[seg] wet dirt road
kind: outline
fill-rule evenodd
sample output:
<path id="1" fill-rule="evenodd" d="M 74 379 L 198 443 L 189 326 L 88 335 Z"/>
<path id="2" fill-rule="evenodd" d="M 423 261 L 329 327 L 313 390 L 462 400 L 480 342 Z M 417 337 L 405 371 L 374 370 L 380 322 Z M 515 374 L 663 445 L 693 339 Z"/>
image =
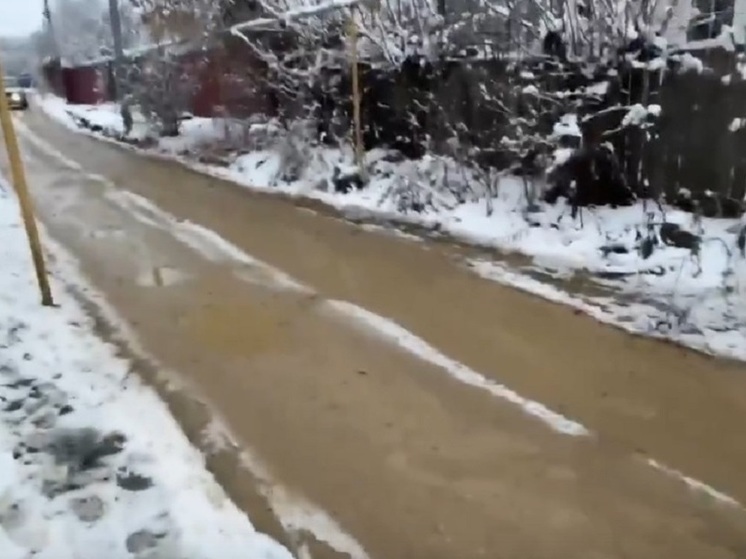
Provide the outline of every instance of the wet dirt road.
<path id="1" fill-rule="evenodd" d="M 676 347 L 632 337 L 563 308 L 479 278 L 456 263 L 459 249 L 372 233 L 287 200 L 259 194 L 71 132 L 33 112 L 23 116 L 20 129 L 34 196 L 46 228 L 77 257 L 86 276 L 126 323 L 148 355 L 185 382 L 178 392 L 201 396 L 209 408 L 173 404 L 176 397 L 166 394 L 181 422 L 197 431 L 217 413 L 253 458 L 244 472 L 216 464 L 215 473 L 258 525 L 304 556 L 444 559 L 481 557 L 586 558 L 733 558 L 746 556 L 746 513 L 739 505 L 719 500 L 648 463 L 652 459 L 746 503 L 746 440 L 739 431 L 746 412 L 746 370 L 740 365 L 708 358 Z"/>

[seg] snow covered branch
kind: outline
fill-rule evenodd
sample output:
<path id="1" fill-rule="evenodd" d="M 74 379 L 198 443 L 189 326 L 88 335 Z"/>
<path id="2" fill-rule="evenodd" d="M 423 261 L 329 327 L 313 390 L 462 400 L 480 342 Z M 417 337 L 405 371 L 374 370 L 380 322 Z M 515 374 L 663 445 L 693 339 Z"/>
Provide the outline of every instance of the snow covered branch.
<path id="1" fill-rule="evenodd" d="M 334 12 L 362 4 L 363 0 L 333 0 L 320 4 L 304 6 L 280 12 L 270 6 L 268 12 L 275 14 L 271 17 L 263 17 L 232 25 L 229 29 L 231 33 L 236 34 L 254 30 L 262 30 L 281 28 L 286 27 L 293 22 L 324 15 L 330 12 Z"/>

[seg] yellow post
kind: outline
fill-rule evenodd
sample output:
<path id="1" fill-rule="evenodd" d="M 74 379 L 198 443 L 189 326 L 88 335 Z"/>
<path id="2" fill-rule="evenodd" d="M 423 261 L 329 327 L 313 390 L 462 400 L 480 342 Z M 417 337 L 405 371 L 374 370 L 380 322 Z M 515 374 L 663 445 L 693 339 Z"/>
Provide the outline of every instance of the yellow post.
<path id="1" fill-rule="evenodd" d="M 41 301 L 43 306 L 53 306 L 54 303 L 46 270 L 39 234 L 34 215 L 33 206 L 28 190 L 24 169 L 8 103 L 3 75 L 3 68 L 0 62 L 0 120 L 7 152 L 10 163 L 14 187 L 18 198 L 22 216 L 31 251 L 37 279 L 41 295 Z"/>
<path id="2" fill-rule="evenodd" d="M 360 109 L 361 97 L 359 78 L 358 55 L 357 49 L 358 37 L 358 31 L 355 19 L 354 11 L 352 11 L 348 24 L 351 52 L 352 95 L 353 109 L 354 133 L 354 146 L 356 163 L 361 179 L 367 180 L 364 162 L 364 152 L 362 140 L 362 130 Z"/>

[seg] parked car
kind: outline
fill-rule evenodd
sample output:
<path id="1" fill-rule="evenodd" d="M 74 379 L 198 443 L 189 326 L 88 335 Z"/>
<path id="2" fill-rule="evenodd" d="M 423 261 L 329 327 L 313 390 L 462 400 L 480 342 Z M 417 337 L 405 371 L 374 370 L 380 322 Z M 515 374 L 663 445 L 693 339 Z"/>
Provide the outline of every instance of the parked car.
<path id="1" fill-rule="evenodd" d="M 28 109 L 28 100 L 26 90 L 18 84 L 18 80 L 14 77 L 6 77 L 4 79 L 6 94 L 9 106 L 13 110 L 24 110 Z"/>

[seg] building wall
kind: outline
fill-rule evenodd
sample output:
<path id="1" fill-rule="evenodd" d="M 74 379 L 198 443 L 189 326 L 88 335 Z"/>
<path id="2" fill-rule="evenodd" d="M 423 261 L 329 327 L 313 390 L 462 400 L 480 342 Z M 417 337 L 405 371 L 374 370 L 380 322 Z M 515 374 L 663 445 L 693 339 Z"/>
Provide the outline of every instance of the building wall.
<path id="1" fill-rule="evenodd" d="M 736 43 L 740 45 L 746 45 L 746 0 L 735 0 L 734 5 L 733 30 Z"/>

